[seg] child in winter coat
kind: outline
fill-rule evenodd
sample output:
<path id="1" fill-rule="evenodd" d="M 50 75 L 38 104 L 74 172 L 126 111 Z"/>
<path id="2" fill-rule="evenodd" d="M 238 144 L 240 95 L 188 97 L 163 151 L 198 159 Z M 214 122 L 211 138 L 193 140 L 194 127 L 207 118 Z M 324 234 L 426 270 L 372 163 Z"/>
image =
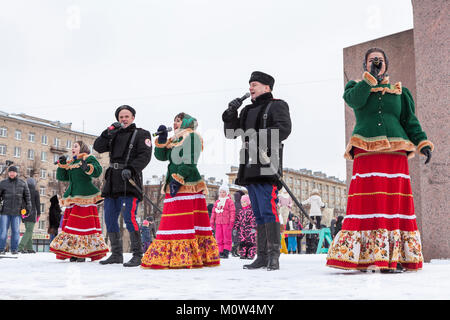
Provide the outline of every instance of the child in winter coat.
<path id="1" fill-rule="evenodd" d="M 238 231 L 240 242 L 240 252 L 241 259 L 254 259 L 256 252 L 256 224 L 255 217 L 252 210 L 250 199 L 248 195 L 241 196 L 241 204 L 242 208 L 234 225 L 234 229 Z"/>
<path id="2" fill-rule="evenodd" d="M 235 220 L 235 207 L 234 203 L 229 194 L 229 189 L 227 185 L 222 185 L 219 190 L 219 199 L 215 203 L 212 212 L 210 221 L 212 229 L 215 230 L 215 235 L 216 239 L 219 249 L 219 254 L 220 258 L 228 258 L 229 252 L 231 251 L 232 241 L 232 230 Z"/>

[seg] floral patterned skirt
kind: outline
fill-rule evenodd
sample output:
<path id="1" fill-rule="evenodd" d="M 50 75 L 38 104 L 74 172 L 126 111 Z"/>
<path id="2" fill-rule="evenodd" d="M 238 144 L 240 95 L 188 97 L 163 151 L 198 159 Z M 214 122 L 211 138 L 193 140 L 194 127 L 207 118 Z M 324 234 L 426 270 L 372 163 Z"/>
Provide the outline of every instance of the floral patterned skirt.
<path id="1" fill-rule="evenodd" d="M 213 236 L 208 214 L 205 197 L 202 193 L 180 193 L 172 198 L 168 192 L 165 196 L 163 212 L 156 238 L 148 248 L 142 259 L 141 267 L 145 268 L 160 269 L 195 268 L 218 266 L 220 262 L 218 247 L 216 241 Z"/>
<path id="2" fill-rule="evenodd" d="M 73 257 L 80 258 L 91 258 L 92 261 L 103 258 L 109 250 L 101 233 L 100 224 L 96 204 L 86 205 L 79 205 L 73 204 L 65 209 L 63 219 L 62 228 L 62 232 L 57 235 L 50 244 L 50 251 L 56 253 L 56 258 L 62 260 Z"/>
<path id="3" fill-rule="evenodd" d="M 367 152 L 356 148 L 353 167 L 353 173 L 348 195 L 347 212 L 340 232 L 336 235 L 328 252 L 326 266 L 344 269 L 396 269 L 398 262 L 407 270 L 418 270 L 422 268 L 423 260 L 420 234 L 417 227 L 406 152 Z"/>

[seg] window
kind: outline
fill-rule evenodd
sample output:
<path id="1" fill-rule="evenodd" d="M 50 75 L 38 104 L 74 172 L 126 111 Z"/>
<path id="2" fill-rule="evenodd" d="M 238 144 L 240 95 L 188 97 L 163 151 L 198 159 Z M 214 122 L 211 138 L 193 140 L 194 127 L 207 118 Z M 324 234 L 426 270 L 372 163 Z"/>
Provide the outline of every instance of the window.
<path id="1" fill-rule="evenodd" d="M 7 137 L 7 128 L 5 127 L 0 127 L 0 137 Z"/>
<path id="2" fill-rule="evenodd" d="M 34 172 L 33 168 L 31 167 L 27 167 L 27 175 L 28 177 L 32 177 L 32 176 Z"/>
<path id="3" fill-rule="evenodd" d="M 66 144 L 66 148 L 69 149 L 73 148 L 72 147 L 72 140 L 67 140 Z"/>
<path id="4" fill-rule="evenodd" d="M 40 196 L 45 196 L 46 188 L 42 186 L 39 188 L 39 192 Z M 42 205 L 44 204 L 41 204 L 41 212 L 42 212 L 44 211 Z"/>
<path id="5" fill-rule="evenodd" d="M 42 139 L 41 140 L 42 144 L 47 145 L 48 143 L 48 137 L 46 135 L 42 135 Z"/>
<path id="6" fill-rule="evenodd" d="M 34 143 L 35 141 L 35 133 L 30 132 L 28 135 L 28 141 Z"/>
<path id="7" fill-rule="evenodd" d="M 15 131 L 15 139 L 17 140 L 21 140 L 22 138 L 22 131 L 17 129 Z"/>
<path id="8" fill-rule="evenodd" d="M 54 139 L 54 143 L 55 147 L 59 147 L 61 143 L 61 139 L 56 137 Z"/>
<path id="9" fill-rule="evenodd" d="M 28 154 L 27 156 L 29 160 L 34 160 L 35 153 L 33 149 L 28 149 Z"/>
<path id="10" fill-rule="evenodd" d="M 47 153 L 43 151 L 41 153 L 41 161 L 42 161 L 46 162 L 47 160 Z"/>
<path id="11" fill-rule="evenodd" d="M 20 158 L 21 152 L 21 148 L 19 147 L 14 147 L 14 157 Z"/>
<path id="12" fill-rule="evenodd" d="M 7 147 L 6 145 L 0 144 L 0 155 L 6 155 Z"/>
<path id="13" fill-rule="evenodd" d="M 42 203 L 41 202 L 40 207 L 41 215 L 44 211 L 45 213 L 45 205 L 46 204 Z M 45 193 L 45 189 L 44 187 L 44 191 Z M 41 195 L 43 194 L 41 193 L 40 193 Z M 41 220 L 39 221 L 44 221 L 42 220 Z M 41 188 L 43 188 L 42 186 Z"/>
<path id="14" fill-rule="evenodd" d="M 53 154 L 53 162 L 56 163 L 59 159 L 59 155 L 57 154 Z"/>
<path id="15" fill-rule="evenodd" d="M 47 173 L 46 169 L 41 169 L 40 172 L 40 178 L 42 179 L 46 179 L 47 177 Z"/>

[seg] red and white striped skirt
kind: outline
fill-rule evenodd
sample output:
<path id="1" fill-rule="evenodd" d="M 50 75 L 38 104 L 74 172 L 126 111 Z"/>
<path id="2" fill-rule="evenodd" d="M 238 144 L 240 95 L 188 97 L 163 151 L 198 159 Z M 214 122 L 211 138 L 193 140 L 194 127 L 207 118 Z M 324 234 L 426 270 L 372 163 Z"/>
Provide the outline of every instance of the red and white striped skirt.
<path id="1" fill-rule="evenodd" d="M 420 234 L 417 227 L 406 152 L 368 152 L 355 148 L 354 156 L 353 172 L 348 194 L 347 207 L 347 212 L 340 232 L 336 235 L 328 252 L 326 266 L 344 269 L 369 269 L 373 268 L 388 269 L 395 269 L 399 262 L 406 270 L 420 270 L 423 262 Z"/>
<path id="2" fill-rule="evenodd" d="M 79 205 L 73 204 L 66 208 L 64 212 L 62 227 L 62 232 L 58 234 L 50 244 L 50 251 L 55 253 L 57 258 L 63 260 L 71 257 L 84 258 L 91 258 L 92 261 L 103 258 L 109 250 L 101 233 L 101 228 L 96 204 L 84 205 Z"/>
<path id="3" fill-rule="evenodd" d="M 218 266 L 220 262 L 218 247 L 211 228 L 206 203 L 205 195 L 201 193 L 180 193 L 173 197 L 166 193 L 164 203 L 163 212 L 156 238 L 149 247 L 142 259 L 141 267 L 145 268 L 162 269 L 187 268 L 200 268 L 206 266 Z"/>

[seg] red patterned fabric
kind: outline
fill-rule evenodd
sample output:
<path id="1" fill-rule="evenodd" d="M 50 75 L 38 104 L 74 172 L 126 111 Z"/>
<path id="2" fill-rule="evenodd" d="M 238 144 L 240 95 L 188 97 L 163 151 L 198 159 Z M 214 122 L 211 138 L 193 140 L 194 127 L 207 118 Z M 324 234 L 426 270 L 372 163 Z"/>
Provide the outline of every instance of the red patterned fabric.
<path id="1" fill-rule="evenodd" d="M 61 233 L 57 235 L 50 245 L 50 251 L 56 253 L 58 259 L 66 259 L 71 257 L 84 258 L 91 258 L 92 261 L 100 259 L 104 257 L 108 251 L 108 249 L 101 233 L 101 228 L 98 215 L 97 207 L 94 203 L 90 205 L 72 205 L 66 208 L 64 213 Z"/>
<path id="2" fill-rule="evenodd" d="M 375 267 L 386 269 L 395 269 L 400 262 L 404 268 L 411 270 L 419 270 L 422 266 L 422 256 L 420 235 L 417 227 L 406 152 L 368 152 L 355 148 L 354 150 L 355 158 L 353 166 L 353 172 L 348 194 L 347 211 L 341 230 L 334 239 L 327 258 L 327 266 L 348 269 L 364 269 Z"/>
<path id="3" fill-rule="evenodd" d="M 149 247 L 142 259 L 141 267 L 145 268 L 161 269 L 174 268 L 198 268 L 206 266 L 216 266 L 220 264 L 219 253 L 216 241 L 213 236 L 206 205 L 205 195 L 201 193 L 180 193 L 173 198 L 167 192 L 164 202 L 163 212 L 156 238 Z"/>

